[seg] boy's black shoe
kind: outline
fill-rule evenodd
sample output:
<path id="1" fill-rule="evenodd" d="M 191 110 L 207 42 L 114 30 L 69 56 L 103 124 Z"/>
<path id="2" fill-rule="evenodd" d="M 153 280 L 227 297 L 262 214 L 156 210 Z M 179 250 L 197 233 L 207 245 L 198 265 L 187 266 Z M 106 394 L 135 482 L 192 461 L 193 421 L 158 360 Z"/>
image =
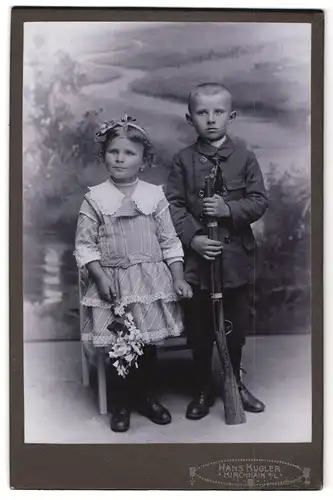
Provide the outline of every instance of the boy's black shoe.
<path id="1" fill-rule="evenodd" d="M 146 417 L 154 423 L 160 425 L 165 425 L 171 423 L 171 416 L 168 410 L 155 398 L 151 396 L 147 396 L 140 401 L 137 405 L 137 409 L 139 413 Z"/>
<path id="2" fill-rule="evenodd" d="M 256 413 L 263 412 L 265 408 L 265 407 L 264 403 L 263 403 L 254 396 L 251 393 L 245 386 L 241 381 L 238 381 L 238 386 L 240 395 L 243 405 L 244 411 Z"/>
<path id="3" fill-rule="evenodd" d="M 196 397 L 191 401 L 187 407 L 186 414 L 186 418 L 192 420 L 198 420 L 206 416 L 209 412 L 209 408 L 213 405 L 215 401 L 215 397 L 212 390 L 205 389 L 200 391 Z"/>

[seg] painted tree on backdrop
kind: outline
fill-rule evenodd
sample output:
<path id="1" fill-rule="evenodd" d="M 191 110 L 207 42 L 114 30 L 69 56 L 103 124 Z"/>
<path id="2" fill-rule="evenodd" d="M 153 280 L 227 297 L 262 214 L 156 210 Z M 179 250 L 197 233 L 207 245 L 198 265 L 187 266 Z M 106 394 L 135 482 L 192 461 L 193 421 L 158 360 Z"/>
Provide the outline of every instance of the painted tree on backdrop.
<path id="1" fill-rule="evenodd" d="M 256 286 L 256 334 L 301 333 L 308 333 L 310 326 L 310 228 L 311 185 L 310 179 L 304 175 L 304 171 L 293 166 L 281 176 L 279 165 L 271 164 L 266 180 L 269 199 L 269 208 L 264 217 L 264 230 L 261 237 L 258 263 L 260 267 L 260 272 Z"/>
<path id="2" fill-rule="evenodd" d="M 34 44 L 33 59 L 25 61 L 24 108 L 24 148 L 23 152 L 24 172 L 24 218 L 25 226 L 44 229 L 60 224 L 73 223 L 74 206 L 82 195 L 84 188 L 82 184 L 82 171 L 87 165 L 96 162 L 96 149 L 93 138 L 97 125 L 98 116 L 102 110 L 94 111 L 86 111 L 79 120 L 71 111 L 71 105 L 79 96 L 85 81 L 85 75 L 78 64 L 66 52 L 58 51 L 50 62 L 43 57 L 43 37 L 35 37 Z"/>

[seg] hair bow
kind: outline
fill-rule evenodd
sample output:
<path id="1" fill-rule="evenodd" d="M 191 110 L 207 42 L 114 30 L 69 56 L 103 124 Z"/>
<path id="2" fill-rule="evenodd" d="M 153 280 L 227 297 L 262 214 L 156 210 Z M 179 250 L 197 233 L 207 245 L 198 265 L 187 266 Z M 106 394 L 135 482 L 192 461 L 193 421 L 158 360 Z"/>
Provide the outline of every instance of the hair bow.
<path id="1" fill-rule="evenodd" d="M 96 133 L 96 137 L 102 142 L 106 140 L 106 137 L 109 131 L 118 127 L 122 127 L 126 131 L 130 126 L 138 130 L 148 139 L 148 134 L 143 128 L 138 125 L 134 123 L 136 119 L 125 114 L 121 120 L 116 121 L 112 120 L 108 122 L 104 122 L 100 130 Z"/>

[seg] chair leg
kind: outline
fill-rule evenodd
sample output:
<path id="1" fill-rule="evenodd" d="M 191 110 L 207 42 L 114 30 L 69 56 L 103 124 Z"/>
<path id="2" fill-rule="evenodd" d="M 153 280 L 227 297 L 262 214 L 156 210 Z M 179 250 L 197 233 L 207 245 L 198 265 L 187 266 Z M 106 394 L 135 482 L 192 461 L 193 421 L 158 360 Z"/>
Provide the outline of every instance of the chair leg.
<path id="1" fill-rule="evenodd" d="M 84 323 L 83 312 L 83 307 L 81 303 L 81 298 L 83 294 L 82 290 L 84 285 L 83 280 L 83 276 L 80 269 L 78 269 L 78 281 L 79 303 L 79 321 L 80 325 L 81 347 L 81 352 L 82 374 L 82 382 L 85 387 L 89 386 L 90 381 L 89 378 L 89 362 L 85 352 L 82 338 L 83 334 L 83 327 Z"/>
<path id="2" fill-rule="evenodd" d="M 98 393 L 99 410 L 102 415 L 107 414 L 107 396 L 106 377 L 105 354 L 104 349 L 98 349 L 97 356 L 97 361 L 98 383 Z"/>
<path id="3" fill-rule="evenodd" d="M 86 355 L 84 351 L 84 346 L 82 340 L 81 343 L 81 351 L 82 371 L 82 380 L 83 386 L 88 387 L 90 382 L 89 377 L 89 363 Z"/>

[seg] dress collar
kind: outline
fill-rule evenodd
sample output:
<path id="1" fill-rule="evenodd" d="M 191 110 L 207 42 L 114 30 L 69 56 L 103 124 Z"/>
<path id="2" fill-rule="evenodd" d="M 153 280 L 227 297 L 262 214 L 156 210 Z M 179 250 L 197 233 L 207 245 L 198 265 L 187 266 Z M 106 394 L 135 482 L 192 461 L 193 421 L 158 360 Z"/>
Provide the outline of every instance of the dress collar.
<path id="1" fill-rule="evenodd" d="M 108 180 L 101 184 L 93 187 L 89 187 L 90 192 L 89 195 L 93 201 L 97 204 L 104 215 L 114 215 L 120 207 L 125 196 L 117 187 L 116 185 L 109 180 Z M 134 203 L 138 211 L 146 215 L 152 214 L 156 209 L 159 202 L 165 197 L 161 186 L 158 186 L 139 180 L 130 198 Z"/>

